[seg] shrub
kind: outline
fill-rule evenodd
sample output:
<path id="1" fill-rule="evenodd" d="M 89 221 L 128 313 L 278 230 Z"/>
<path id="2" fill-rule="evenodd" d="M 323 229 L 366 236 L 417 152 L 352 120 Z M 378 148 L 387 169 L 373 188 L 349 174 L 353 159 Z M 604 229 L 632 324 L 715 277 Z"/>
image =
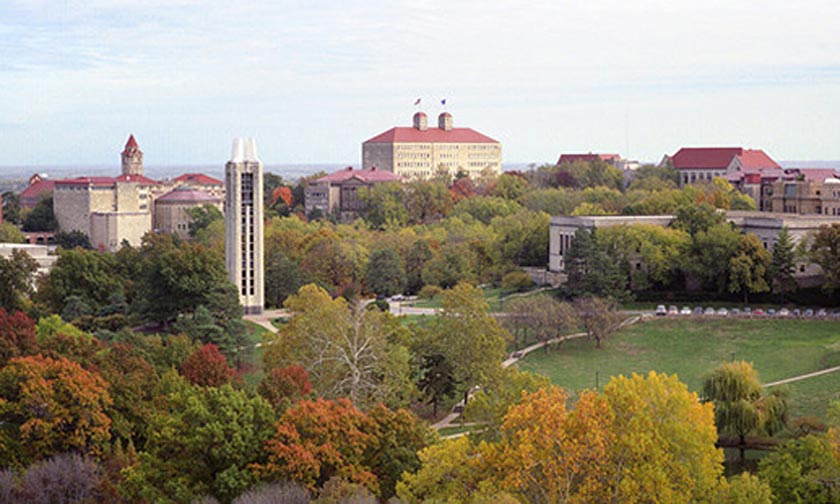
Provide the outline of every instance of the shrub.
<path id="1" fill-rule="evenodd" d="M 442 291 L 441 287 L 434 285 L 426 285 L 421 288 L 417 296 L 423 299 L 431 299 L 439 295 Z"/>
<path id="2" fill-rule="evenodd" d="M 513 271 L 504 275 L 502 279 L 502 288 L 505 289 L 516 290 L 521 291 L 532 287 L 534 283 L 530 276 L 526 272 L 519 270 L 521 271 Z"/>

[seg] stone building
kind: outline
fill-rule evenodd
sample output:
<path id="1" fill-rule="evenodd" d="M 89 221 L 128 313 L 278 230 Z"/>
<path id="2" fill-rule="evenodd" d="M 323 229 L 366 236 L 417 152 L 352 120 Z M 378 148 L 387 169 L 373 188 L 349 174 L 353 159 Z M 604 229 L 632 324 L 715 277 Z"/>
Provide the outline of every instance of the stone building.
<path id="1" fill-rule="evenodd" d="M 669 161 L 678 173 L 680 187 L 702 181 L 710 181 L 716 177 L 724 177 L 735 172 L 756 172 L 771 169 L 779 169 L 781 166 L 760 149 L 745 149 L 740 147 L 724 148 L 687 148 L 683 147 L 672 156 L 665 156 L 661 164 L 666 165 Z"/>
<path id="2" fill-rule="evenodd" d="M 315 180 L 308 183 L 305 189 L 305 214 L 309 215 L 316 210 L 324 215 L 335 214 L 343 221 L 355 219 L 362 208 L 362 203 L 357 193 L 376 184 L 391 182 L 400 182 L 403 178 L 391 172 L 374 168 L 366 170 L 355 170 L 351 166 Z"/>
<path id="3" fill-rule="evenodd" d="M 263 222 L 263 173 L 262 164 L 257 157 L 254 139 L 234 139 L 231 158 L 225 166 L 225 230 L 226 264 L 230 280 L 239 290 L 241 303 L 247 315 L 262 313 L 264 305 Z"/>
<path id="4" fill-rule="evenodd" d="M 454 177 L 459 172 L 464 172 L 475 179 L 486 169 L 498 175 L 502 168 L 502 150 L 501 143 L 469 128 L 454 128 L 452 115 L 446 112 L 440 114 L 437 127 L 429 127 L 426 114 L 418 111 L 413 117 L 413 127 L 394 127 L 362 143 L 362 158 L 363 170 L 378 169 L 392 172 L 408 180 L 429 178 L 442 169 Z"/>
<path id="5" fill-rule="evenodd" d="M 132 175 L 143 176 L 143 154 L 138 145 L 133 135 L 131 133 L 121 154 L 122 166 L 122 175 Z"/>
<path id="6" fill-rule="evenodd" d="M 52 197 L 54 189 L 54 181 L 45 178 L 39 174 L 33 174 L 29 180 L 29 185 L 19 194 L 20 208 L 33 209 L 41 199 Z"/>
<path id="7" fill-rule="evenodd" d="M 180 186 L 154 200 L 154 228 L 155 232 L 174 233 L 183 239 L 189 239 L 189 224 L 193 221 L 188 212 L 192 209 L 210 205 L 223 212 L 223 199 L 188 186 Z"/>
<path id="8" fill-rule="evenodd" d="M 794 242 L 798 243 L 816 231 L 822 226 L 840 223 L 840 218 L 817 215 L 808 216 L 791 214 L 751 211 L 727 211 L 726 220 L 736 226 L 744 233 L 751 233 L 757 236 L 765 248 L 772 251 L 782 227 L 787 227 Z M 658 226 L 669 226 L 674 219 L 673 215 L 647 216 L 551 216 L 549 232 L 549 272 L 558 275 L 565 273 L 564 256 L 574 240 L 575 233 L 580 229 L 594 229 L 619 225 L 650 224 Z M 798 260 L 796 275 L 800 284 L 804 286 L 813 285 L 822 272 L 820 267 L 803 260 Z"/>

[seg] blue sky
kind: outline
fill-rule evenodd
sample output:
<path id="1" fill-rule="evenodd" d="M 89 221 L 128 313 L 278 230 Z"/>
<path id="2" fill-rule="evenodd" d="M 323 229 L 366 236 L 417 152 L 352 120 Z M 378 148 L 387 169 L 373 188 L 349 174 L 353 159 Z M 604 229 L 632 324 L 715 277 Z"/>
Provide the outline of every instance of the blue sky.
<path id="1" fill-rule="evenodd" d="M 561 152 L 619 152 L 633 159 L 656 160 L 684 145 L 719 145 L 763 148 L 777 159 L 840 159 L 840 2 L 824 0 L 778 1 L 589 0 L 475 1 L 356 1 L 38 0 L 0 0 L 0 165 L 115 165 L 128 133 L 135 133 L 148 165 L 223 164 L 234 136 L 255 136 L 264 163 L 359 163 L 361 141 L 393 126 L 409 124 L 415 98 L 422 97 L 424 111 L 436 117 L 443 97 L 457 125 L 471 127 L 502 141 L 505 162 L 553 162 Z"/>

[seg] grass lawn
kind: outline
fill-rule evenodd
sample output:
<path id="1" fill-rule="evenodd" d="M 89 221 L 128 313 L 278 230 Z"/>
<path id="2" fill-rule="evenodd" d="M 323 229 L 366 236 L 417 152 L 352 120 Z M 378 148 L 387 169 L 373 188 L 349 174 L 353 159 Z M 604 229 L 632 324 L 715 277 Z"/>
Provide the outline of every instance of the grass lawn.
<path id="1" fill-rule="evenodd" d="M 576 340 L 565 343 L 556 351 L 546 354 L 541 351 L 531 353 L 520 365 L 520 369 L 544 374 L 557 384 L 571 390 L 594 388 L 597 371 L 601 388 L 614 375 L 654 371 L 676 374 L 692 391 L 699 391 L 704 374 L 721 363 L 736 358 L 753 363 L 763 382 L 770 382 L 818 370 L 836 364 L 840 350 L 840 323 L 827 321 L 780 320 L 725 320 L 655 320 L 634 325 L 621 331 L 605 341 L 603 349 L 595 349 L 592 341 Z M 793 416 L 808 415 L 823 417 L 829 401 L 840 397 L 840 372 L 786 385 L 791 391 Z"/>
<path id="2" fill-rule="evenodd" d="M 483 289 L 484 296 L 489 306 L 490 312 L 498 312 L 503 311 L 505 303 L 509 300 L 512 295 L 521 296 L 527 296 L 529 291 L 524 292 L 520 294 L 513 290 L 498 288 L 488 287 Z M 430 299 L 418 299 L 412 302 L 411 306 L 419 308 L 433 308 L 437 309 L 441 308 L 441 300 L 440 296 L 436 296 Z M 550 290 L 550 292 L 556 292 L 556 290 Z"/>
<path id="3" fill-rule="evenodd" d="M 246 326 L 246 344 L 248 348 L 242 350 L 238 356 L 242 367 L 242 377 L 245 382 L 251 385 L 256 386 L 262 378 L 263 372 L 262 356 L 264 349 L 252 347 L 257 343 L 261 343 L 266 335 L 272 334 L 267 329 L 257 324 L 250 321 L 244 321 Z"/>

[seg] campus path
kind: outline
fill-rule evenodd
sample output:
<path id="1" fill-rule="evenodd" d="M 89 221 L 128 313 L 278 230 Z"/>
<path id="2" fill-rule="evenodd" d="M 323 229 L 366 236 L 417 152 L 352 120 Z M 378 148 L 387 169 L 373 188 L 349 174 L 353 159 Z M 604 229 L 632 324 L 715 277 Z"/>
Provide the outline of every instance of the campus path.
<path id="1" fill-rule="evenodd" d="M 277 333 L 277 329 L 271 322 L 271 320 L 281 317 L 290 317 L 290 313 L 284 309 L 274 309 L 270 310 L 266 310 L 261 314 L 243 315 L 243 319 L 257 324 L 273 333 Z"/>
<path id="2" fill-rule="evenodd" d="M 796 376 L 764 384 L 764 387 L 770 387 L 803 380 L 826 374 L 832 373 L 840 370 L 840 366 L 836 366 L 834 367 L 828 368 L 817 371 Z"/>

